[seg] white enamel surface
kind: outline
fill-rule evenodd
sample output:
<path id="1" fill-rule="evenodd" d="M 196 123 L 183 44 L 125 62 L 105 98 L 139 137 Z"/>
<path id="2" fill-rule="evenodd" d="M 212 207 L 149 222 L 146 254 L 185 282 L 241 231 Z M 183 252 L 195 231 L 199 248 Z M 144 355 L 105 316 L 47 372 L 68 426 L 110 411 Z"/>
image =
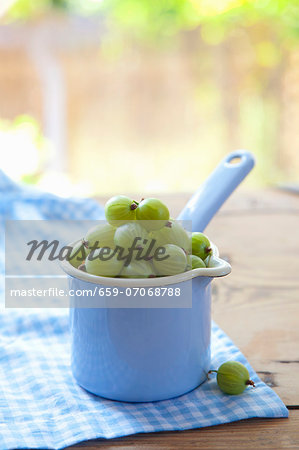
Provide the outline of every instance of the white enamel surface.
<path id="1" fill-rule="evenodd" d="M 219 253 L 217 248 L 212 242 L 211 245 L 213 251 L 208 268 L 202 268 L 194 269 L 176 275 L 153 278 L 129 278 L 131 279 L 123 278 L 115 278 L 98 276 L 87 273 L 73 267 L 69 262 L 65 260 L 61 262 L 61 268 L 69 275 L 78 279 L 96 284 L 107 286 L 126 287 L 140 287 L 163 286 L 177 283 L 189 280 L 196 277 L 219 277 L 227 275 L 231 272 L 231 267 L 228 262 L 219 258 Z M 73 247 L 78 241 L 74 242 L 76 243 L 68 244 Z"/>

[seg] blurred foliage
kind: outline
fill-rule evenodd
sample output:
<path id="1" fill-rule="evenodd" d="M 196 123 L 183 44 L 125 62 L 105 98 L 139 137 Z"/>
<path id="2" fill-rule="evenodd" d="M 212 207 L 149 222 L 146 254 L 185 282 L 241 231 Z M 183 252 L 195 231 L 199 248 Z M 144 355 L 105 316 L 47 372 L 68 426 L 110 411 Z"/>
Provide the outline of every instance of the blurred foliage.
<path id="1" fill-rule="evenodd" d="M 53 8 L 62 8 L 82 15 L 100 13 L 104 12 L 110 22 L 122 27 L 138 39 L 152 39 L 171 36 L 182 30 L 192 29 L 202 25 L 202 36 L 205 41 L 211 44 L 217 44 L 222 41 L 230 30 L 236 27 L 251 27 L 258 23 L 268 23 L 280 33 L 281 37 L 290 40 L 299 38 L 299 0 L 158 0 L 38 0 L 17 0 L 7 13 L 7 20 L 13 20 L 26 19 L 47 13 Z"/>
<path id="2" fill-rule="evenodd" d="M 280 30 L 283 37 L 299 38 L 299 0 L 165 0 L 161 1 L 143 0 L 103 0 L 103 7 L 111 18 L 128 29 L 138 37 L 146 36 L 150 38 L 160 36 L 170 36 L 181 30 L 192 29 L 200 25 L 203 39 L 210 44 L 219 44 L 234 27 L 250 27 L 258 23 L 268 22 L 274 27 Z"/>
<path id="3" fill-rule="evenodd" d="M 28 115 L 19 115 L 13 121 L 0 119 L 0 155 L 2 162 L 2 169 L 10 176 L 26 183 L 34 184 L 38 182 L 41 174 L 41 169 L 44 165 L 49 153 L 49 148 L 47 140 L 43 136 L 40 125 L 37 120 Z"/>
<path id="4" fill-rule="evenodd" d="M 264 185 L 286 179 L 279 165 L 280 138 L 278 131 L 281 124 L 282 104 L 281 91 L 282 75 L 287 63 L 287 55 L 292 53 L 292 45 L 298 45 L 299 35 L 299 0 L 17 0 L 8 11 L 4 20 L 8 22 L 35 20 L 54 11 L 63 11 L 82 16 L 98 15 L 104 17 L 110 32 L 101 41 L 101 54 L 107 58 L 106 63 L 118 69 L 117 61 L 127 46 L 138 50 L 138 45 L 130 46 L 130 41 L 151 44 L 159 49 L 166 43 L 190 46 L 194 55 L 199 47 L 202 55 L 193 59 L 189 72 L 194 74 L 194 85 L 190 82 L 194 103 L 190 103 L 196 110 L 195 117 L 203 118 L 196 124 L 201 136 L 190 141 L 185 147 L 211 149 L 203 165 L 199 155 L 187 153 L 194 163 L 186 168 L 189 176 L 184 177 L 184 190 L 193 190 L 192 180 L 207 173 L 219 159 L 218 152 L 225 150 L 225 142 L 230 142 L 231 122 L 239 129 L 234 141 L 254 150 L 259 162 L 251 180 Z M 105 162 L 105 169 L 101 176 L 108 193 L 120 191 L 124 185 L 133 190 L 144 185 L 144 179 L 152 179 L 154 171 L 157 183 L 165 179 L 165 170 L 171 174 L 176 173 L 177 167 L 184 167 L 186 156 L 181 150 L 179 142 L 175 148 L 173 141 L 167 151 L 161 143 L 161 147 L 150 147 L 147 163 L 144 165 L 145 149 L 141 166 L 128 181 L 127 173 L 117 181 L 109 176 L 115 170 L 115 161 L 123 156 L 123 143 L 120 150 L 110 151 Z M 233 40 L 235 45 L 221 46 L 222 50 L 230 52 L 234 48 L 239 60 L 246 54 L 244 65 L 248 64 L 248 71 L 244 70 L 229 92 L 230 83 L 222 79 L 225 74 L 237 73 L 236 66 L 230 71 L 228 66 L 233 65 L 233 59 L 226 54 L 225 61 L 220 59 L 216 46 Z M 181 177 L 172 175 L 164 181 L 170 184 L 160 186 L 158 190 L 182 190 Z M 85 147 L 95 147 L 99 143 L 92 140 L 93 133 L 88 133 L 82 140 L 82 155 Z M 197 33 L 186 33 L 188 37 L 185 42 L 174 39 L 182 31 L 190 31 L 196 29 Z M 125 155 L 132 159 L 132 165 L 138 169 L 138 157 L 133 152 Z M 26 168 L 31 177 L 36 177 L 40 166 L 38 162 L 35 170 Z M 236 111 L 237 119 L 229 117 L 230 105 Z M 214 127 L 202 126 L 200 122 L 209 124 L 210 117 Z M 233 92 L 236 97 L 231 101 L 226 97 Z M 207 45 L 200 48 L 197 43 L 202 41 Z M 216 71 L 219 78 L 213 77 Z M 193 39 L 197 41 L 192 48 Z M 51 179 L 51 184 L 58 184 Z M 161 168 L 160 173 L 156 166 Z"/>

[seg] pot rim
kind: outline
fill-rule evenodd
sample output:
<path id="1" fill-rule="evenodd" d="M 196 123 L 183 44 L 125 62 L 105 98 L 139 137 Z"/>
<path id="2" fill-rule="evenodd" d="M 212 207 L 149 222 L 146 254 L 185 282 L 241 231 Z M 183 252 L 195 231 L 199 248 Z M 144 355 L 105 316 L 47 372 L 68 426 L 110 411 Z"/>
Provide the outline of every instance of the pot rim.
<path id="1" fill-rule="evenodd" d="M 193 269 L 179 274 L 154 278 L 124 278 L 106 277 L 89 274 L 72 266 L 67 260 L 63 260 L 60 264 L 61 269 L 70 276 L 84 281 L 99 285 L 121 287 L 153 287 L 174 284 L 190 280 L 197 277 L 220 277 L 228 275 L 231 271 L 231 265 L 226 261 L 220 258 L 218 248 L 211 241 L 212 253 L 212 261 L 213 267 Z M 80 240 L 78 240 L 73 243 L 69 244 L 69 246 L 73 246 L 80 242 Z"/>

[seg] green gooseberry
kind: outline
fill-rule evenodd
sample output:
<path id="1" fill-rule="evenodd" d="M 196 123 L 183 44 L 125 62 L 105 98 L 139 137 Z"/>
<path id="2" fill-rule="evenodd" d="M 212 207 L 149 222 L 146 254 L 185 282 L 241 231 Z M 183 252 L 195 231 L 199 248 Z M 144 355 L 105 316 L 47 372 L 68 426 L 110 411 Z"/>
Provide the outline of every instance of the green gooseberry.
<path id="1" fill-rule="evenodd" d="M 203 260 L 205 260 L 208 255 L 212 252 L 212 249 L 210 245 L 210 242 L 207 236 L 200 232 L 193 232 L 192 235 L 192 254 L 197 256 L 199 257 Z"/>
<path id="2" fill-rule="evenodd" d="M 169 219 L 169 220 L 161 229 L 151 232 L 151 237 L 156 240 L 158 246 L 162 246 L 166 244 L 173 244 L 178 246 L 182 248 L 187 253 L 191 253 L 191 233 L 188 233 L 181 224 L 173 219 Z"/>
<path id="3" fill-rule="evenodd" d="M 113 277 L 117 276 L 121 271 L 123 266 L 123 262 L 118 257 L 117 253 L 114 253 L 114 250 L 106 247 L 93 250 L 87 257 L 85 262 L 85 266 L 87 273 L 98 276 Z"/>
<path id="4" fill-rule="evenodd" d="M 139 204 L 128 197 L 123 195 L 119 195 L 113 197 L 108 200 L 105 206 L 105 214 L 106 218 L 110 225 L 117 227 L 122 225 L 128 221 L 135 220 L 136 216 L 136 209 Z"/>
<path id="5" fill-rule="evenodd" d="M 167 244 L 160 248 L 164 250 L 164 256 L 160 260 L 159 255 L 155 254 L 153 258 L 153 265 L 156 272 L 161 276 L 169 276 L 178 274 L 186 271 L 187 265 L 187 258 L 184 250 L 177 246 L 172 244 Z"/>
<path id="6" fill-rule="evenodd" d="M 124 266 L 121 272 L 120 276 L 126 278 L 149 278 L 154 277 L 156 276 L 154 271 L 150 262 L 142 260 L 138 261 L 132 260 L 128 266 Z"/>
<path id="7" fill-rule="evenodd" d="M 186 258 L 187 262 L 186 271 L 188 271 L 192 269 L 192 260 L 191 256 L 193 255 L 187 254 L 186 253 Z"/>
<path id="8" fill-rule="evenodd" d="M 136 239 L 138 238 L 137 245 L 144 245 L 143 243 L 145 240 L 150 243 L 150 238 L 147 231 L 137 222 L 139 221 L 134 221 L 125 224 L 117 228 L 114 237 L 114 244 L 120 247 L 127 249 L 131 247 Z"/>
<path id="9" fill-rule="evenodd" d="M 84 261 L 87 255 L 86 249 L 82 241 L 80 241 L 73 247 L 68 258 L 67 259 L 68 261 L 73 267 L 78 268 Z"/>
<path id="10" fill-rule="evenodd" d="M 168 220 L 170 216 L 169 211 L 166 205 L 158 199 L 154 198 L 150 198 L 144 199 L 138 204 L 136 211 L 136 219 L 142 221 L 142 225 L 148 230 L 157 230 L 163 227 Z"/>
<path id="11" fill-rule="evenodd" d="M 92 249 L 106 247 L 114 248 L 114 240 L 115 228 L 108 223 L 100 223 L 94 227 L 89 230 L 86 234 L 84 238 L 84 244 L 87 249 Z"/>
<path id="12" fill-rule="evenodd" d="M 246 367 L 241 363 L 237 361 L 227 361 L 220 366 L 218 370 L 212 370 L 208 373 L 214 372 L 217 373 L 217 383 L 220 389 L 225 393 L 232 395 L 238 395 L 242 393 L 250 385 L 255 387 L 254 383 L 250 378 L 249 373 Z"/>
<path id="13" fill-rule="evenodd" d="M 199 257 L 195 255 L 191 255 L 191 259 L 192 269 L 201 268 L 206 268 L 206 266 L 203 260 Z"/>

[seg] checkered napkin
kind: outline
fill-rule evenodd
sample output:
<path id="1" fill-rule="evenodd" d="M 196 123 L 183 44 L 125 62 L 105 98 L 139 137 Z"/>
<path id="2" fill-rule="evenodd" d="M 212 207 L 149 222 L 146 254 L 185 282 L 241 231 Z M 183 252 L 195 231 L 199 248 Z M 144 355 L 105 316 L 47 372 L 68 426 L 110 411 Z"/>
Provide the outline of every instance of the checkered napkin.
<path id="1" fill-rule="evenodd" d="M 2 309 L 0 318 L 0 449 L 60 449 L 84 440 L 99 438 L 113 438 L 136 433 L 188 429 L 209 426 L 254 417 L 288 417 L 288 411 L 275 393 L 259 379 L 244 357 L 227 336 L 214 324 L 212 330 L 212 362 L 211 367 L 216 368 L 225 360 L 237 360 L 246 365 L 256 385 L 256 389 L 248 388 L 241 396 L 229 396 L 220 392 L 213 377 L 199 388 L 185 395 L 171 400 L 149 403 L 134 404 L 110 401 L 93 395 L 77 385 L 72 376 L 70 366 L 70 346 L 67 309 L 31 310 L 19 309 L 9 310 Z M 19 187 L 0 172 L 0 190 L 1 228 L 4 228 L 4 219 L 20 219 L 63 218 L 82 219 L 87 217 L 91 219 L 103 218 L 103 210 L 92 200 L 68 200 Z M 1 240 L 1 264 L 3 264 L 3 237 Z M 3 281 L 0 289 L 3 294 Z"/>

